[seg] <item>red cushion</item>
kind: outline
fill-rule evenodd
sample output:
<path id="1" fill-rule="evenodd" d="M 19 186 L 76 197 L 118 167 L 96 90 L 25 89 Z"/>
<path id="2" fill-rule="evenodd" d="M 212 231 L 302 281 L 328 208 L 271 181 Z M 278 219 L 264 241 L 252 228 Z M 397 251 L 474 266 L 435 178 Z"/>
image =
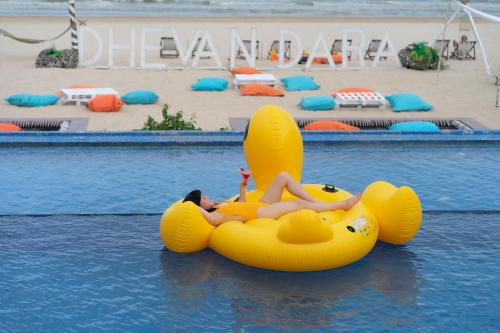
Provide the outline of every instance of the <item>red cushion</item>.
<path id="1" fill-rule="evenodd" d="M 124 103 L 118 96 L 114 95 L 101 95 L 94 97 L 91 101 L 86 104 L 88 108 L 95 112 L 116 112 L 120 110 Z"/>
<path id="2" fill-rule="evenodd" d="M 312 122 L 304 127 L 304 130 L 335 130 L 340 131 L 344 130 L 349 131 L 357 131 L 361 130 L 357 127 L 346 124 L 341 122 L 330 120 L 320 120 Z"/>

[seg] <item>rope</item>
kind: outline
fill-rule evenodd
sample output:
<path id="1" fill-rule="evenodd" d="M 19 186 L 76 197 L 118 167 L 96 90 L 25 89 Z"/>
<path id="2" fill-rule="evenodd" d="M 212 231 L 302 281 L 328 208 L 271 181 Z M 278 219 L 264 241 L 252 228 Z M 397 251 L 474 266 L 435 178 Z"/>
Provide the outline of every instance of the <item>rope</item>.
<path id="1" fill-rule="evenodd" d="M 0 35 L 3 35 L 7 37 L 15 40 L 21 42 L 29 44 L 35 44 L 52 41 L 57 39 L 61 37 L 65 34 L 70 30 L 70 26 L 68 26 L 68 28 L 60 34 L 53 38 L 49 39 L 42 40 L 40 39 L 22 38 L 14 35 L 3 29 L 0 29 Z"/>

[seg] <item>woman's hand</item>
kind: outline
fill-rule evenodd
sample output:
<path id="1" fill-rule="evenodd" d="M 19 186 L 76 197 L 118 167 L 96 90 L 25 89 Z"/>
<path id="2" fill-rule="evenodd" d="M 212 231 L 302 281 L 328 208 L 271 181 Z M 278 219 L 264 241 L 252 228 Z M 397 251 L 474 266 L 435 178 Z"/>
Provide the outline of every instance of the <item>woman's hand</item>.
<path id="1" fill-rule="evenodd" d="M 239 169 L 241 176 L 242 174 L 243 179 L 241 183 L 240 184 L 240 192 L 239 201 L 241 202 L 245 202 L 246 200 L 246 193 L 248 184 L 248 180 L 251 175 L 251 171 L 246 171 L 242 168 Z"/>
<path id="2" fill-rule="evenodd" d="M 251 172 L 250 170 L 246 171 L 242 168 L 241 167 L 239 171 L 242 176 L 244 181 L 248 182 L 249 177 L 251 176 Z"/>

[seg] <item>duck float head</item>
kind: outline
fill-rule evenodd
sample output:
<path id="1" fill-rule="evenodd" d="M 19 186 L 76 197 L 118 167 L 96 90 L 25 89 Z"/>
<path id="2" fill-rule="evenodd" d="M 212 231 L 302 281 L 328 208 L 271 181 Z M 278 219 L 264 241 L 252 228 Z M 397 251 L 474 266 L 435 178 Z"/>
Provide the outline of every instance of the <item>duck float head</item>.
<path id="1" fill-rule="evenodd" d="M 209 247 L 220 254 L 240 263 L 260 268 L 284 271 L 313 271 L 337 268 L 360 260 L 372 249 L 378 239 L 391 244 L 403 244 L 411 240 L 419 229 L 422 217 L 421 204 L 415 192 L 408 186 L 397 187 L 384 181 L 375 181 L 364 190 L 360 202 L 348 211 L 339 210 L 316 213 L 310 210 L 302 210 L 286 214 L 277 219 L 258 218 L 245 222 L 231 221 L 215 227 L 208 223 L 193 203 L 180 200 L 168 208 L 161 218 L 160 233 L 165 246 L 174 252 L 195 252 Z M 251 118 L 245 133 L 243 145 L 245 156 L 256 185 L 256 190 L 247 192 L 247 201 L 258 201 L 270 183 L 279 172 L 287 172 L 300 183 L 303 158 L 303 145 L 300 131 L 292 117 L 283 109 L 274 105 L 266 105 L 258 110 Z M 324 201 L 342 201 L 353 195 L 329 185 L 317 184 L 303 184 L 304 189 L 315 198 Z M 292 195 L 284 191 L 282 201 L 297 199 Z M 236 196 L 227 200 L 234 200 Z"/>

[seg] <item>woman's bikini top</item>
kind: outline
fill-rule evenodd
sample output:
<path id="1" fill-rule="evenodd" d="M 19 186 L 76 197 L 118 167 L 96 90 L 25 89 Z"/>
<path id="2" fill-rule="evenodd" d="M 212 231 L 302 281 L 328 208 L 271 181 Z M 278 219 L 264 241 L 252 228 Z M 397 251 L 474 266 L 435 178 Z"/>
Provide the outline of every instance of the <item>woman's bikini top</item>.
<path id="1" fill-rule="evenodd" d="M 237 215 L 245 217 L 247 221 L 248 220 L 255 219 L 257 214 L 257 210 L 261 207 L 268 205 L 268 203 L 262 202 L 232 202 L 225 204 L 216 209 L 216 211 L 222 213 L 226 216 Z"/>

